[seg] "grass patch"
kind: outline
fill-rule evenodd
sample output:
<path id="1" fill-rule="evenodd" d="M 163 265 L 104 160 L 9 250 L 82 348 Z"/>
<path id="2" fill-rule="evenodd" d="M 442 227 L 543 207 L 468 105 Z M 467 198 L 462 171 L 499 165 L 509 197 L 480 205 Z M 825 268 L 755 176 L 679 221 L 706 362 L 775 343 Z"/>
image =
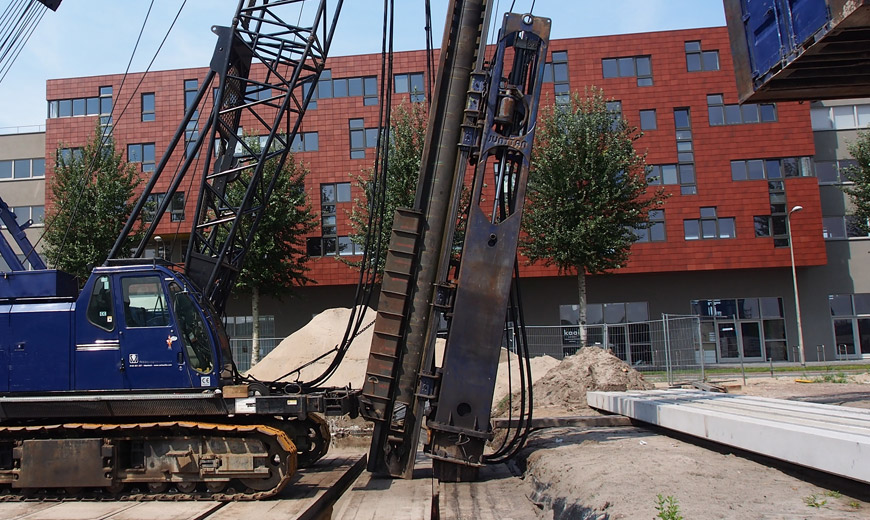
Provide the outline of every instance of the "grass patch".
<path id="1" fill-rule="evenodd" d="M 842 372 L 835 373 L 827 373 L 816 377 L 812 379 L 813 382 L 822 383 L 830 383 L 845 384 L 849 382 L 849 380 L 846 375 Z"/>
<path id="2" fill-rule="evenodd" d="M 803 498 L 804 503 L 809 507 L 813 507 L 819 509 L 827 504 L 827 499 L 821 499 L 817 495 L 813 494 Z"/>
<path id="3" fill-rule="evenodd" d="M 683 517 L 680 513 L 678 502 L 674 496 L 670 495 L 665 497 L 661 494 L 657 494 L 657 502 L 655 507 L 658 512 L 659 513 L 655 516 L 661 520 L 683 520 Z"/>

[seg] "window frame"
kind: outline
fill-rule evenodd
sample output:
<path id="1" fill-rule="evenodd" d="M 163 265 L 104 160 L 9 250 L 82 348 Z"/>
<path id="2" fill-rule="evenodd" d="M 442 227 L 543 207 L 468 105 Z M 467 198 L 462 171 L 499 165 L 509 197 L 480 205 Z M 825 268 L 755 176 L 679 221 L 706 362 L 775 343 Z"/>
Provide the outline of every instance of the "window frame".
<path id="1" fill-rule="evenodd" d="M 140 98 L 141 104 L 141 122 L 152 122 L 156 120 L 156 94 L 153 92 L 148 92 L 146 93 L 142 93 Z M 145 101 L 150 98 L 150 103 Z M 150 104 L 150 109 L 145 108 Z"/>

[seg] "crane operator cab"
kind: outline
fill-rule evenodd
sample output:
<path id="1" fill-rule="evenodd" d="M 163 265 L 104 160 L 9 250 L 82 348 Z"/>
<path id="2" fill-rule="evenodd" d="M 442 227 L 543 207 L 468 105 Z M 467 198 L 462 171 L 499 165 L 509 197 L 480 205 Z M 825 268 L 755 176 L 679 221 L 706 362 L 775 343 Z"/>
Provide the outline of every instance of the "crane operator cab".
<path id="1" fill-rule="evenodd" d="M 191 284 L 183 275 L 168 268 L 168 264 L 153 260 L 143 265 L 139 259 L 139 265 L 131 265 L 130 261 L 111 262 L 109 266 L 95 268 L 79 297 L 76 307 L 76 326 L 72 390 L 212 389 L 232 379 L 232 369 L 228 338 L 216 312 L 206 300 L 203 304 Z"/>

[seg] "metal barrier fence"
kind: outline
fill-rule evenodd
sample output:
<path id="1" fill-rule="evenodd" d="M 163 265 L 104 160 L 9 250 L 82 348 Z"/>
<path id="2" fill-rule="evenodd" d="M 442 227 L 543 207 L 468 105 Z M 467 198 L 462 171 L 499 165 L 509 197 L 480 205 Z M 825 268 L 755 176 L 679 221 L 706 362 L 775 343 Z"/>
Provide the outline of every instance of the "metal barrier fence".
<path id="1" fill-rule="evenodd" d="M 252 338 L 231 338 L 230 343 L 231 351 L 238 370 L 243 373 L 251 368 Z M 262 359 L 278 345 L 283 338 L 267 337 L 269 338 L 260 338 L 260 359 Z"/>
<path id="2" fill-rule="evenodd" d="M 548 355 L 559 359 L 575 353 L 584 345 L 606 348 L 637 370 L 645 373 L 648 378 L 665 380 L 671 384 L 701 380 L 705 379 L 704 360 L 701 354 L 700 319 L 696 316 L 674 316 L 664 315 L 662 319 L 632 323 L 586 325 L 584 335 L 579 326 L 532 326 L 525 328 L 532 356 Z"/>

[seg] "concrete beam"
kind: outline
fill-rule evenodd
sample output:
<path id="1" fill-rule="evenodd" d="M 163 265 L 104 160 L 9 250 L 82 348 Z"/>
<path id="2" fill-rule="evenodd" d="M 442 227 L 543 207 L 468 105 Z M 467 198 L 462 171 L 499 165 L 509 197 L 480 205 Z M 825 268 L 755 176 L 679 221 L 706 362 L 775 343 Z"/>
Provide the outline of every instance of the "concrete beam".
<path id="1" fill-rule="evenodd" d="M 870 410 L 784 400 L 711 393 L 689 390 L 657 390 L 633 392 L 587 392 L 587 399 L 589 406 L 730 446 L 863 482 L 870 483 L 870 466 L 866 462 L 870 457 Z"/>

